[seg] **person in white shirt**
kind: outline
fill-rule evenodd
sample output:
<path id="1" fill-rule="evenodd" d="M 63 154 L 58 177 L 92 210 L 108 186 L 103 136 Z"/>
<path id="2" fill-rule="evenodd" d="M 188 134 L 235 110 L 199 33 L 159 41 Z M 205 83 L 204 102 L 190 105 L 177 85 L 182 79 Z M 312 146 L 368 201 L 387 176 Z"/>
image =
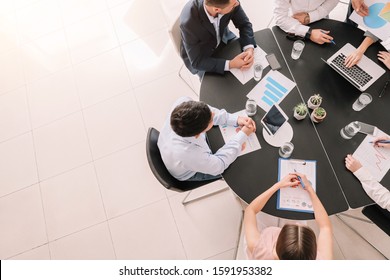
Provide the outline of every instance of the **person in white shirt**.
<path id="1" fill-rule="evenodd" d="M 362 184 L 362 186 L 365 191 L 370 198 L 381 207 L 386 210 L 390 211 L 390 191 L 387 189 L 376 180 L 373 177 L 370 173 L 359 161 L 349 154 L 345 159 L 345 164 L 347 169 L 351 171 L 359 180 Z M 384 137 L 379 137 L 373 141 L 377 147 L 390 148 L 390 143 L 380 143 L 379 140 L 390 140 L 390 137 L 386 136 Z"/>
<path id="2" fill-rule="evenodd" d="M 274 15 L 276 19 L 276 25 L 280 27 L 284 31 L 288 33 L 292 33 L 297 36 L 306 38 L 318 44 L 330 43 L 334 39 L 329 34 L 330 30 L 312 29 L 307 25 L 311 23 L 327 17 L 331 11 L 335 8 L 339 1 L 337 0 L 275 0 L 275 4 Z"/>
<path id="3" fill-rule="evenodd" d="M 237 157 L 249 135 L 256 131 L 256 127 L 255 123 L 250 117 L 238 116 L 227 113 L 224 109 L 220 110 L 207 105 L 203 102 L 193 101 L 188 96 L 177 100 L 173 106 L 173 108 L 162 129 L 157 143 L 160 151 L 163 162 L 172 176 L 181 181 L 198 181 L 219 178 L 224 171 Z M 214 125 L 224 125 L 237 126 L 237 134 L 214 154 L 212 152 L 207 143 L 206 136 L 206 132 L 211 129 Z"/>

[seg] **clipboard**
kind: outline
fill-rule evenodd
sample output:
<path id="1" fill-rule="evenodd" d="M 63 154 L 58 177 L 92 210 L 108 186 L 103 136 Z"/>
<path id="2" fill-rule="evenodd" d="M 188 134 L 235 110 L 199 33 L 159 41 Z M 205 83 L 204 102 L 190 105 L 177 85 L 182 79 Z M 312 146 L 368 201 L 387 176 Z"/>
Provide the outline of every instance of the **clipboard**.
<path id="1" fill-rule="evenodd" d="M 300 186 L 295 187 L 288 187 L 279 189 L 277 193 L 277 209 L 280 210 L 294 211 L 301 212 L 314 213 L 313 206 L 309 194 Z M 289 159 L 279 158 L 278 165 L 278 181 L 285 176 L 290 173 L 296 172 L 305 174 L 311 183 L 313 189 L 316 190 L 316 167 L 317 161 L 315 160 Z"/>

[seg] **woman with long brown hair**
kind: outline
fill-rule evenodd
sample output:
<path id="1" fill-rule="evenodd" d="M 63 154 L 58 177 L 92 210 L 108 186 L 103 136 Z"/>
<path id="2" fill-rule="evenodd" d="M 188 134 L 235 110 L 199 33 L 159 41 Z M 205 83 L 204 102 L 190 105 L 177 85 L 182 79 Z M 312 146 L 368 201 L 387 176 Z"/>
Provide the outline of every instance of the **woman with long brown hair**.
<path id="1" fill-rule="evenodd" d="M 249 259 L 270 259 L 297 260 L 332 259 L 333 255 L 332 232 L 332 226 L 326 211 L 305 175 L 298 173 L 291 173 L 275 184 L 266 191 L 261 194 L 249 204 L 245 211 L 244 222 L 245 232 L 245 236 L 247 244 L 247 254 Z M 295 224 L 286 224 L 283 228 L 275 227 L 268 227 L 263 230 L 258 229 L 256 214 L 261 211 L 264 206 L 273 194 L 281 188 L 289 186 L 297 186 L 301 184 L 297 177 L 300 176 L 304 184 L 304 188 L 309 194 L 313 205 L 315 220 L 319 228 L 319 235 L 317 240 L 315 234 L 311 228 L 306 226 Z"/>

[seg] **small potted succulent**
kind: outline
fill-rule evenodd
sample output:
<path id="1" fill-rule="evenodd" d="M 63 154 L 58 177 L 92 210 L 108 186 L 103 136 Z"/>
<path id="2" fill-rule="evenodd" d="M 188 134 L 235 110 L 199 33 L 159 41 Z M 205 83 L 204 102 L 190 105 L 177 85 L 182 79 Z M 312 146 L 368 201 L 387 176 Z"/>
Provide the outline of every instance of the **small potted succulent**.
<path id="1" fill-rule="evenodd" d="M 327 114 L 325 109 L 321 107 L 317 107 L 319 108 L 316 108 L 312 111 L 311 116 L 312 121 L 318 123 L 323 121 Z"/>
<path id="2" fill-rule="evenodd" d="M 297 104 L 294 108 L 294 116 L 297 120 L 301 120 L 305 118 L 308 112 L 308 108 L 304 102 Z"/>
<path id="3" fill-rule="evenodd" d="M 309 99 L 307 103 L 308 103 L 308 107 L 311 109 L 313 109 L 317 108 L 321 105 L 322 101 L 322 96 L 321 98 L 320 94 L 316 94 L 312 95 Z"/>

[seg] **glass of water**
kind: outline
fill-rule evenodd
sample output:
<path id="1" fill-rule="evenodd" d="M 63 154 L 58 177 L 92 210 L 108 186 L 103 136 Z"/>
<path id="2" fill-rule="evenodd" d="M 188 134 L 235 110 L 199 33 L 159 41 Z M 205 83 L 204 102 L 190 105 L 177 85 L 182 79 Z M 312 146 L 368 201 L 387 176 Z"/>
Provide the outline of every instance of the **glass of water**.
<path id="1" fill-rule="evenodd" d="M 372 101 L 372 96 L 368 93 L 362 93 L 355 102 L 354 102 L 352 106 L 353 110 L 358 111 L 362 110 L 365 107 Z"/>
<path id="2" fill-rule="evenodd" d="M 254 65 L 254 80 L 256 81 L 260 81 L 262 77 L 263 67 L 261 63 L 257 62 L 255 62 Z"/>
<path id="3" fill-rule="evenodd" d="M 305 46 L 305 43 L 301 40 L 296 40 L 293 45 L 292 51 L 291 55 L 292 59 L 297 60 L 301 55 Z"/>
<path id="4" fill-rule="evenodd" d="M 294 147 L 293 143 L 289 142 L 285 142 L 279 149 L 279 155 L 283 158 L 289 158 L 291 155 L 293 151 Z"/>
<path id="5" fill-rule="evenodd" d="M 254 116 L 256 114 L 257 110 L 257 105 L 256 101 L 252 99 L 248 99 L 245 106 L 245 110 L 248 116 Z"/>
<path id="6" fill-rule="evenodd" d="M 341 129 L 340 134 L 344 139 L 350 139 L 354 136 L 359 132 L 361 127 L 359 122 L 357 121 L 355 121 L 350 123 Z"/>

